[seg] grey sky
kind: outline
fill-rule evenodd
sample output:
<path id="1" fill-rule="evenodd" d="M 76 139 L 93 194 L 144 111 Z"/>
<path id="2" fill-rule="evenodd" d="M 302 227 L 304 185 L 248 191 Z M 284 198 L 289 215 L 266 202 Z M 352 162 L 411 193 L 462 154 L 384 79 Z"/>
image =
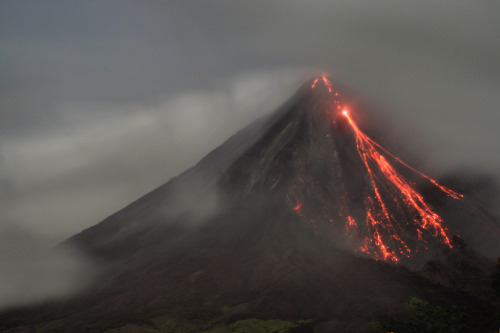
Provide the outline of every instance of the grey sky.
<path id="1" fill-rule="evenodd" d="M 18 226 L 57 242 L 97 222 L 190 166 L 229 136 L 252 120 L 279 105 L 311 73 L 323 70 L 353 88 L 375 106 L 392 137 L 405 138 L 397 143 L 419 153 L 426 171 L 440 174 L 461 167 L 476 167 L 500 177 L 500 107 L 500 19 L 500 3 L 492 1 L 185 1 L 0 1 L 0 197 L 1 223 Z"/>

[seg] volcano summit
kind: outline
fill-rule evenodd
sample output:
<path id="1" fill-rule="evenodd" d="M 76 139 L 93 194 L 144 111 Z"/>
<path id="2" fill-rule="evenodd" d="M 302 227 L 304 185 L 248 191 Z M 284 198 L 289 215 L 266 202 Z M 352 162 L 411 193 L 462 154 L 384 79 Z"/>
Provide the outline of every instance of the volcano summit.
<path id="1" fill-rule="evenodd" d="M 249 319 L 303 321 L 295 330 L 305 332 L 378 332 L 373 322 L 399 316 L 410 316 L 403 305 L 415 296 L 444 310 L 453 306 L 463 308 L 469 317 L 461 324 L 483 332 L 499 328 L 493 318 L 498 300 L 485 295 L 496 295 L 491 284 L 496 262 L 476 252 L 476 244 L 490 244 L 488 255 L 500 255 L 498 225 L 481 206 L 450 187 L 445 186 L 401 160 L 368 136 L 358 124 L 358 114 L 342 91 L 325 75 L 309 81 L 280 109 L 241 130 L 191 168 L 98 224 L 72 237 L 61 245 L 79 248 L 100 265 L 100 275 L 85 292 L 68 300 L 43 304 L 33 308 L 12 310 L 0 316 L 1 328 L 6 330 L 51 328 L 55 331 L 100 332 L 115 328 L 124 331 L 132 324 L 146 329 L 169 332 L 179 330 L 198 332 L 219 329 Z M 170 331 L 166 330 L 165 318 L 176 323 Z"/>

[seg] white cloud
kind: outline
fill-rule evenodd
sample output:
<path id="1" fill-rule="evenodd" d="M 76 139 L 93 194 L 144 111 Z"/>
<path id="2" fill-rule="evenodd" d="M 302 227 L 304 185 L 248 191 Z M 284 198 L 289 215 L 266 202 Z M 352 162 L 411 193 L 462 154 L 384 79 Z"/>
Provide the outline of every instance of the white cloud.
<path id="1" fill-rule="evenodd" d="M 82 104 L 61 106 L 60 115 L 65 126 L 27 136 L 11 136 L 2 142 L 0 153 L 4 161 L 4 173 L 11 183 L 16 199 L 8 208 L 9 215 L 23 226 L 47 236 L 64 238 L 98 222 L 107 216 L 191 166 L 234 133 L 255 119 L 271 111 L 285 101 L 301 83 L 307 70 L 285 69 L 267 73 L 254 73 L 221 80 L 214 89 L 205 91 L 194 91 L 164 98 L 163 102 L 148 107 L 133 105 L 119 107 L 107 104 Z"/>

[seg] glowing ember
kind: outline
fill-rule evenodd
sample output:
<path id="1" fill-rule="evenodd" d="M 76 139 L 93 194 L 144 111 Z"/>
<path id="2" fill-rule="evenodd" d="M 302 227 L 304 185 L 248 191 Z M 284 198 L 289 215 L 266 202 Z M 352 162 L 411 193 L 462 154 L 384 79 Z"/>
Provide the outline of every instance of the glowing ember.
<path id="1" fill-rule="evenodd" d="M 301 203 L 301 202 L 297 200 L 297 203 L 295 207 L 294 206 L 294 211 L 296 211 L 298 215 L 302 216 L 303 218 L 304 216 L 304 215 L 301 211 L 301 209 L 303 205 L 303 203 Z"/>
<path id="2" fill-rule="evenodd" d="M 350 216 L 349 215 L 347 219 L 348 221 L 348 225 L 351 226 L 355 226 L 356 224 L 355 219 Z"/>
<path id="3" fill-rule="evenodd" d="M 332 93 L 333 89 L 333 85 L 332 84 L 326 76 L 327 75 L 323 75 L 320 77 L 316 78 L 311 86 L 311 88 L 315 88 L 320 79 L 321 79 L 324 85 L 328 90 L 329 93 Z M 338 96 L 338 93 L 336 93 L 336 96 Z"/>
<path id="4" fill-rule="evenodd" d="M 328 89 L 329 93 L 333 92 L 332 91 L 332 85 L 331 83 L 325 75 L 324 75 L 321 77 L 324 83 L 324 84 Z"/>

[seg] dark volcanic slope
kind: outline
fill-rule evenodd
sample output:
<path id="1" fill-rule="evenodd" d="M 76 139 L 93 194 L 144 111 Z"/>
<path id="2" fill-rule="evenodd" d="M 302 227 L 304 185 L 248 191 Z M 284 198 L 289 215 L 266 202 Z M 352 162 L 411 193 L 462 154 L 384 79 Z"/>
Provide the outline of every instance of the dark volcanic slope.
<path id="1" fill-rule="evenodd" d="M 227 210 L 234 210 L 234 205 L 265 196 L 275 196 L 284 207 L 290 208 L 296 198 L 291 198 L 299 174 L 305 177 L 311 172 L 311 181 L 332 176 L 331 171 L 339 167 L 332 140 L 326 137 L 332 128 L 326 111 L 331 101 L 325 91 L 302 88 L 288 103 L 270 116 L 259 120 L 239 132 L 200 161 L 197 165 L 98 224 L 72 237 L 67 242 L 78 246 L 102 256 L 115 258 L 165 242 L 163 238 L 153 242 L 149 237 L 154 238 L 158 236 L 158 229 L 169 229 L 173 233 L 181 232 L 187 226 L 206 224 L 206 220 Z M 138 234 L 142 235 L 142 240 L 139 245 Z M 341 177 L 339 169 L 334 177 Z"/>
<path id="2" fill-rule="evenodd" d="M 487 228 L 470 229 L 470 223 L 464 226 L 453 211 L 468 210 L 472 218 L 480 214 L 461 200 L 455 200 L 424 178 L 419 178 L 432 186 L 427 190 L 429 198 L 420 197 L 419 190 L 413 183 L 419 176 L 407 180 L 403 178 L 406 170 L 391 169 L 384 173 L 378 160 L 361 159 L 356 133 L 339 111 L 348 102 L 333 89 L 325 78 L 324 82 L 315 83 L 315 90 L 308 83 L 285 105 L 271 116 L 261 119 L 238 133 L 203 159 L 194 167 L 95 226 L 86 230 L 66 241 L 102 258 L 116 259 L 159 246 L 173 246 L 185 232 L 196 233 L 197 227 L 206 228 L 247 228 L 239 222 L 224 226 L 221 217 L 243 209 L 252 214 L 273 205 L 295 214 L 296 222 L 288 221 L 284 228 L 293 228 L 299 224 L 308 224 L 324 237 L 331 238 L 338 248 L 363 253 L 369 257 L 397 262 L 415 268 L 446 247 L 450 248 L 457 234 L 476 234 L 483 229 L 482 242 L 487 235 L 499 236 Z M 387 178 L 397 172 L 404 172 L 395 182 Z M 380 235 L 380 245 L 371 240 Z M 444 222 L 447 214 L 453 217 Z M 370 221 L 370 225 L 365 225 L 364 220 Z M 389 249 L 383 254 L 382 247 Z M 368 149 L 362 153 L 373 153 Z"/>
<path id="3" fill-rule="evenodd" d="M 311 90 L 312 81 L 299 90 L 293 98 L 271 116 L 259 120 L 236 134 L 192 168 L 98 224 L 70 238 L 65 244 L 78 247 L 100 262 L 104 268 L 99 278 L 89 291 L 71 300 L 11 313 L 4 327 L 16 326 L 21 322 L 36 325 L 46 321 L 58 329 L 84 332 L 99 331 L 133 322 L 146 322 L 153 317 L 167 314 L 174 317 L 198 321 L 200 329 L 208 323 L 243 318 L 314 319 L 327 322 L 333 332 L 369 331 L 369 322 L 381 317 L 401 312 L 401 305 L 414 295 L 446 304 L 454 303 L 477 307 L 475 311 L 488 313 L 487 305 L 476 300 L 474 293 L 487 287 L 494 264 L 477 255 L 460 240 L 457 247 L 446 246 L 441 239 L 425 238 L 426 250 L 400 260 L 403 266 L 386 263 L 374 254 L 360 251 L 361 244 L 370 232 L 360 225 L 357 231 L 348 233 L 346 229 L 346 211 L 360 222 L 365 215 L 367 196 L 373 192 L 373 185 L 356 147 L 354 132 L 345 119 L 338 117 L 336 106 L 347 101 L 334 93 L 326 80 Z M 396 219 L 406 219 L 413 214 L 396 202 L 387 206 Z M 409 245 L 420 243 L 415 231 L 401 227 L 400 234 Z M 449 198 L 432 192 L 433 199 L 442 215 Z M 395 190 L 381 187 L 380 196 L 389 198 Z M 404 267 L 419 268 L 423 266 L 423 271 L 410 270 Z M 54 324 L 57 318 L 66 318 Z"/>

